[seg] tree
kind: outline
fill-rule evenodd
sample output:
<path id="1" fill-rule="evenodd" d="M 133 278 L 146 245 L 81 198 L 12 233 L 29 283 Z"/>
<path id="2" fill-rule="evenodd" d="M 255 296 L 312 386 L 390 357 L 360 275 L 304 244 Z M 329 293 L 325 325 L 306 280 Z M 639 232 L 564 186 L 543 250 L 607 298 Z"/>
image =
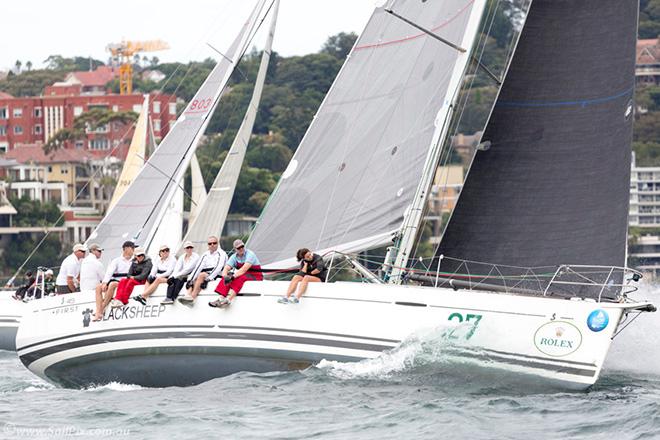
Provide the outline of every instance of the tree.
<path id="1" fill-rule="evenodd" d="M 19 268 L 34 249 L 43 237 L 43 234 L 21 233 L 11 238 L 8 246 L 5 248 L 1 258 L 2 266 L 1 271 L 6 275 L 13 275 L 14 271 Z M 62 245 L 56 234 L 50 234 L 39 247 L 39 251 L 33 254 L 25 270 L 31 270 L 41 266 L 49 267 L 58 265 L 62 257 Z"/>
<path id="2" fill-rule="evenodd" d="M 26 67 L 29 73 L 32 69 L 32 65 L 33 66 L 31 61 L 27 61 L 26 63 Z"/>
<path id="3" fill-rule="evenodd" d="M 157 56 L 153 56 L 150 61 L 151 67 L 154 67 L 158 65 L 160 60 L 159 59 Z"/>
<path id="4" fill-rule="evenodd" d="M 342 32 L 333 36 L 329 37 L 323 46 L 321 52 L 329 54 L 340 60 L 344 60 L 350 52 L 357 39 L 357 35 L 354 33 L 346 33 Z"/>
<path id="5" fill-rule="evenodd" d="M 15 63 L 15 69 L 17 74 L 21 73 L 22 62 L 19 60 L 18 59 Z"/>
<path id="6" fill-rule="evenodd" d="M 87 131 L 93 131 L 99 128 L 112 123 L 130 124 L 136 121 L 138 117 L 137 113 L 130 111 L 114 112 L 108 109 L 100 108 L 95 108 L 82 114 L 75 119 L 72 128 L 64 128 L 55 133 L 43 147 L 44 153 L 49 154 L 64 146 L 68 142 L 73 142 L 77 140 L 83 140 L 87 139 Z"/>

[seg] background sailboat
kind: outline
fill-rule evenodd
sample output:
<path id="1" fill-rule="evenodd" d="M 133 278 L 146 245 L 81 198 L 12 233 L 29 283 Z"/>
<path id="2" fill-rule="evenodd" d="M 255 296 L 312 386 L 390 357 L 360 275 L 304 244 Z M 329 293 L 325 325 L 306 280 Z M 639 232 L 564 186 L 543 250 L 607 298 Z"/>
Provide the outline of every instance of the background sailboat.
<path id="1" fill-rule="evenodd" d="M 190 225 L 194 223 L 200 211 L 206 202 L 207 197 L 207 193 L 197 155 L 195 154 L 192 159 L 190 168 L 191 172 L 191 203 L 189 217 L 188 221 Z"/>
<path id="2" fill-rule="evenodd" d="M 191 241 L 195 246 L 195 251 L 199 253 L 206 251 L 207 238 L 211 235 L 220 236 L 226 220 L 253 129 L 256 118 L 270 60 L 279 7 L 279 0 L 273 3 L 271 23 L 255 84 L 253 94 L 240 127 L 224 161 L 211 187 L 204 203 L 191 223 L 183 241 Z"/>
<path id="3" fill-rule="evenodd" d="M 119 200 L 113 210 L 107 214 L 87 241 L 98 242 L 105 250 L 103 259 L 106 264 L 112 256 L 120 254 L 121 244 L 126 240 L 132 240 L 149 249 L 154 242 L 154 237 L 176 193 L 181 188 L 180 184 L 194 152 L 225 87 L 238 61 L 245 52 L 266 0 L 260 0 L 256 6 L 250 18 L 245 24 L 225 55 L 218 63 L 177 121 L 175 125 L 151 156 L 133 183 Z"/>

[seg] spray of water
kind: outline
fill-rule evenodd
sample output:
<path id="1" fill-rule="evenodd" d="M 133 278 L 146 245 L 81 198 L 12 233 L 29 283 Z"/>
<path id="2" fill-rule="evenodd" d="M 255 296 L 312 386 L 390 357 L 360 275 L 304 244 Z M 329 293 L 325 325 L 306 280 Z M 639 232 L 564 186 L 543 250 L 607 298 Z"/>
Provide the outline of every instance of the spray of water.
<path id="1" fill-rule="evenodd" d="M 647 374 L 660 376 L 660 312 L 654 313 L 644 313 L 619 334 L 614 340 L 604 367 L 604 371 L 618 371 Z M 638 300 L 651 300 L 656 306 L 660 306 L 660 285 L 647 283 L 641 286 L 640 290 L 631 296 Z M 633 318 L 632 314 L 629 319 Z"/>

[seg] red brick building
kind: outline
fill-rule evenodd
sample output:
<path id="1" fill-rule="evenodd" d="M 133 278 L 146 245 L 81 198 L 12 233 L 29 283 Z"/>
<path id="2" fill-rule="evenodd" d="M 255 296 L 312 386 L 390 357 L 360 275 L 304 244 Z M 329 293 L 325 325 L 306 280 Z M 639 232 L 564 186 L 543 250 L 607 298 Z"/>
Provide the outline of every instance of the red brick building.
<path id="1" fill-rule="evenodd" d="M 123 95 L 111 94 L 105 89 L 106 85 L 114 76 L 114 72 L 109 67 L 102 67 L 92 72 L 74 72 L 69 74 L 64 81 L 45 88 L 43 96 L 38 97 L 16 98 L 0 91 L 0 152 L 7 152 L 21 145 L 32 144 L 44 144 L 62 128 L 71 128 L 76 117 L 94 108 L 102 108 L 114 111 L 141 111 L 144 99 L 141 94 Z M 123 160 L 132 136 L 132 126 L 120 123 L 112 123 L 88 133 L 86 140 L 77 142 L 67 147 L 91 152 L 100 157 L 105 156 L 114 149 L 113 155 Z M 176 119 L 176 97 L 154 92 L 150 98 L 149 117 L 153 125 L 154 136 L 157 141 L 165 136 Z"/>

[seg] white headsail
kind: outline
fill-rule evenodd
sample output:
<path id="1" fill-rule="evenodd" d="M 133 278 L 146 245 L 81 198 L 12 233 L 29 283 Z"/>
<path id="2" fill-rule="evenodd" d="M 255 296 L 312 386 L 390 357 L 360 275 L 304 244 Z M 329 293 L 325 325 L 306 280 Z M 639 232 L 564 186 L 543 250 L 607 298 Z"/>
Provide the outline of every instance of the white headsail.
<path id="1" fill-rule="evenodd" d="M 197 155 L 195 154 L 192 159 L 190 168 L 191 172 L 191 196 L 192 200 L 190 208 L 189 225 L 192 225 L 199 214 L 207 199 L 207 193 Z"/>
<path id="2" fill-rule="evenodd" d="M 145 95 L 142 110 L 136 123 L 133 136 L 131 142 L 119 179 L 117 182 L 113 196 L 108 207 L 108 212 L 112 209 L 128 188 L 140 171 L 144 163 L 146 155 L 146 146 L 148 119 L 149 101 L 149 95 Z"/>
<path id="3" fill-rule="evenodd" d="M 255 122 L 269 64 L 276 25 L 279 6 L 279 0 L 276 0 L 273 7 L 273 14 L 270 28 L 263 54 L 252 97 L 243 120 L 225 160 L 209 192 L 206 202 L 189 229 L 183 241 L 189 240 L 193 242 L 198 253 L 206 248 L 206 240 L 209 235 L 220 235 L 226 219 Z"/>
<path id="4" fill-rule="evenodd" d="M 198 142 L 236 65 L 246 50 L 266 1 L 259 0 L 252 13 L 237 37 L 195 95 L 172 129 L 160 144 L 129 188 L 117 203 L 115 207 L 102 221 L 88 240 L 98 242 L 105 250 L 104 261 L 119 253 L 124 240 L 133 240 L 145 247 L 149 247 L 167 209 L 189 164 Z"/>
<path id="5" fill-rule="evenodd" d="M 330 90 L 271 198 L 251 237 L 249 245 L 265 263 L 291 262 L 297 248 L 306 247 L 321 253 L 327 250 L 353 252 L 387 244 L 401 230 L 405 212 L 412 205 L 428 159 L 430 147 L 438 141 L 438 135 L 448 120 L 475 40 L 486 0 L 406 1 L 390 0 L 387 5 L 376 9 Z"/>

